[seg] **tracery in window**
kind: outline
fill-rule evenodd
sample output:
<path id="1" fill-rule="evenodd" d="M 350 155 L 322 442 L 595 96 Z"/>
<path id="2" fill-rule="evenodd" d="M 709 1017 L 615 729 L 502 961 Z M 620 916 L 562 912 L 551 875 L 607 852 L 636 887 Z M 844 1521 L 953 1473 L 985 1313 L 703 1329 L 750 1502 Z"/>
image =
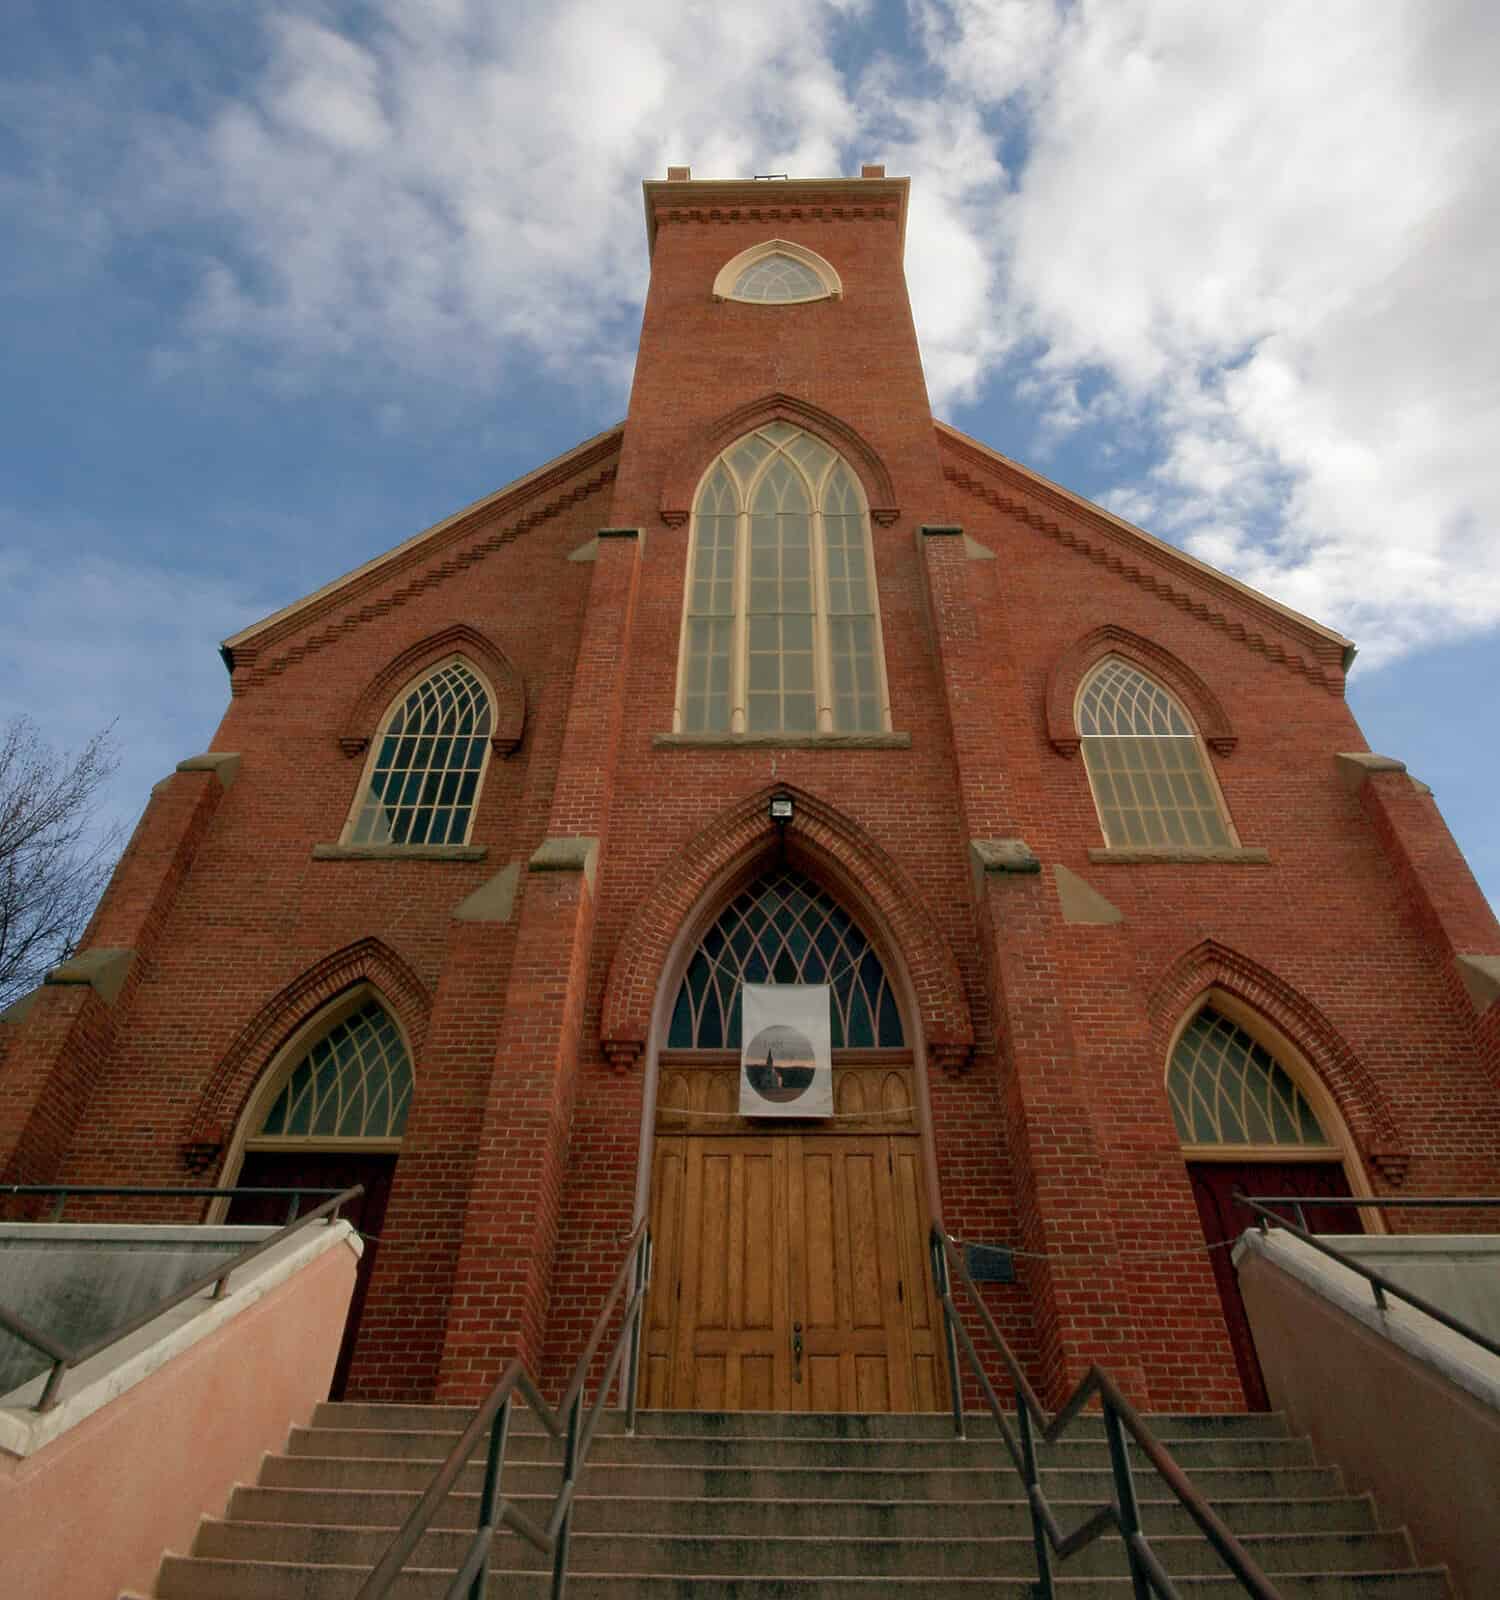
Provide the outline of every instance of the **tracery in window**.
<path id="1" fill-rule="evenodd" d="M 1181 1142 L 1190 1146 L 1279 1146 L 1324 1151 L 1334 1148 L 1302 1090 L 1266 1048 L 1246 1030 L 1211 1006 L 1205 1006 L 1187 1025 L 1173 1051 L 1167 1074 L 1168 1095 Z"/>
<path id="2" fill-rule="evenodd" d="M 343 842 L 350 844 L 438 845 L 466 842 L 488 752 L 493 720 L 491 693 L 467 664 L 456 657 L 438 667 L 395 703 L 375 742 Z"/>
<path id="3" fill-rule="evenodd" d="M 1077 721 L 1084 759 L 1107 844 L 1112 848 L 1145 847 L 1205 848 L 1235 844 L 1199 735 L 1176 700 L 1137 668 L 1117 657 L 1107 657 L 1087 676 L 1078 694 Z"/>
<path id="4" fill-rule="evenodd" d="M 668 1039 L 668 1049 L 739 1048 L 741 1041 L 741 995 L 743 982 L 831 985 L 831 1043 L 833 1048 L 900 1048 L 905 1041 L 895 996 L 882 963 L 863 930 L 829 894 L 798 871 L 781 868 L 754 881 L 733 898 L 706 933 L 686 970 L 675 1002 Z"/>
<path id="5" fill-rule="evenodd" d="M 351 1140 L 398 1139 L 404 1130 L 414 1078 L 407 1049 L 395 1022 L 378 1001 L 371 998 L 321 1033 L 293 1068 L 262 1121 L 256 1140 L 307 1140 L 321 1144 Z"/>
<path id="6" fill-rule="evenodd" d="M 841 296 L 842 284 L 838 273 L 827 260 L 808 248 L 785 240 L 769 240 L 742 251 L 721 268 L 714 281 L 713 292 L 716 298 L 764 304 L 793 304 Z"/>
<path id="7" fill-rule="evenodd" d="M 705 475 L 695 503 L 686 594 L 676 725 L 678 732 L 762 733 L 881 732 L 890 727 L 866 507 L 860 482 L 845 461 L 819 439 L 778 421 L 731 445 Z"/>

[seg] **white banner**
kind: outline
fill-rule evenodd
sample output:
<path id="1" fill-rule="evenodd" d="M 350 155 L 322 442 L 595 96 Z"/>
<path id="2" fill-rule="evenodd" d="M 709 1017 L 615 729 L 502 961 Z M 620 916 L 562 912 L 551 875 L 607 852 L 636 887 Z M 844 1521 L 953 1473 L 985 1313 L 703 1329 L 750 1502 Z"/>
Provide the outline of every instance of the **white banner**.
<path id="1" fill-rule="evenodd" d="M 830 1027 L 830 990 L 828 985 L 763 985 L 746 983 L 742 991 L 742 1045 L 739 1114 L 761 1118 L 825 1118 L 833 1115 Z"/>

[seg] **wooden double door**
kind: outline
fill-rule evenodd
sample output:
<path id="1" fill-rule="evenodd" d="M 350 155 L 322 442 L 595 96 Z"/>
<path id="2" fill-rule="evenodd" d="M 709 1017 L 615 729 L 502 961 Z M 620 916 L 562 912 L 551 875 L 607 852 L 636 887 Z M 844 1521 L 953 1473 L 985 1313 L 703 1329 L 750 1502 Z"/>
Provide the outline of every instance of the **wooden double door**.
<path id="1" fill-rule="evenodd" d="M 938 1410 L 948 1404 L 939 1316 L 927 1261 L 927 1214 L 920 1142 L 914 1135 L 791 1133 L 715 1136 L 661 1133 L 654 1155 L 653 1231 L 656 1247 L 642 1370 L 643 1404 L 676 1409 L 838 1412 Z"/>

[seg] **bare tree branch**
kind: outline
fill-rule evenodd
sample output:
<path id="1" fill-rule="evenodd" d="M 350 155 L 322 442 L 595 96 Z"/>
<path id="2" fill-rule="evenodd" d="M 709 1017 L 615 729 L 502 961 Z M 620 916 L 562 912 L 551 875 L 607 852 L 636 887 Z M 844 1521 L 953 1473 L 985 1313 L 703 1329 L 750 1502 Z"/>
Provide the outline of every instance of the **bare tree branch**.
<path id="1" fill-rule="evenodd" d="M 76 755 L 57 754 L 43 740 L 34 721 L 19 715 L 0 728 L 0 1008 L 37 985 L 47 969 L 70 955 L 104 887 L 120 849 L 119 829 L 98 833 L 94 824 L 100 790 L 119 766 L 111 728 L 96 733 Z"/>

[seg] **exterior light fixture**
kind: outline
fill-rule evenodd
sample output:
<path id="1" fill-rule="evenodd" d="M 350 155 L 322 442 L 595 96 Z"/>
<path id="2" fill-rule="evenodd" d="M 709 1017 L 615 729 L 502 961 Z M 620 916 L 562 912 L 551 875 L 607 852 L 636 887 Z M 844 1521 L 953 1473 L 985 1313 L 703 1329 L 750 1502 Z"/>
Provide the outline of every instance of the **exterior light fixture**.
<path id="1" fill-rule="evenodd" d="M 771 796 L 769 803 L 769 818 L 776 825 L 783 828 L 793 819 L 794 805 L 792 797 L 784 794 Z"/>

